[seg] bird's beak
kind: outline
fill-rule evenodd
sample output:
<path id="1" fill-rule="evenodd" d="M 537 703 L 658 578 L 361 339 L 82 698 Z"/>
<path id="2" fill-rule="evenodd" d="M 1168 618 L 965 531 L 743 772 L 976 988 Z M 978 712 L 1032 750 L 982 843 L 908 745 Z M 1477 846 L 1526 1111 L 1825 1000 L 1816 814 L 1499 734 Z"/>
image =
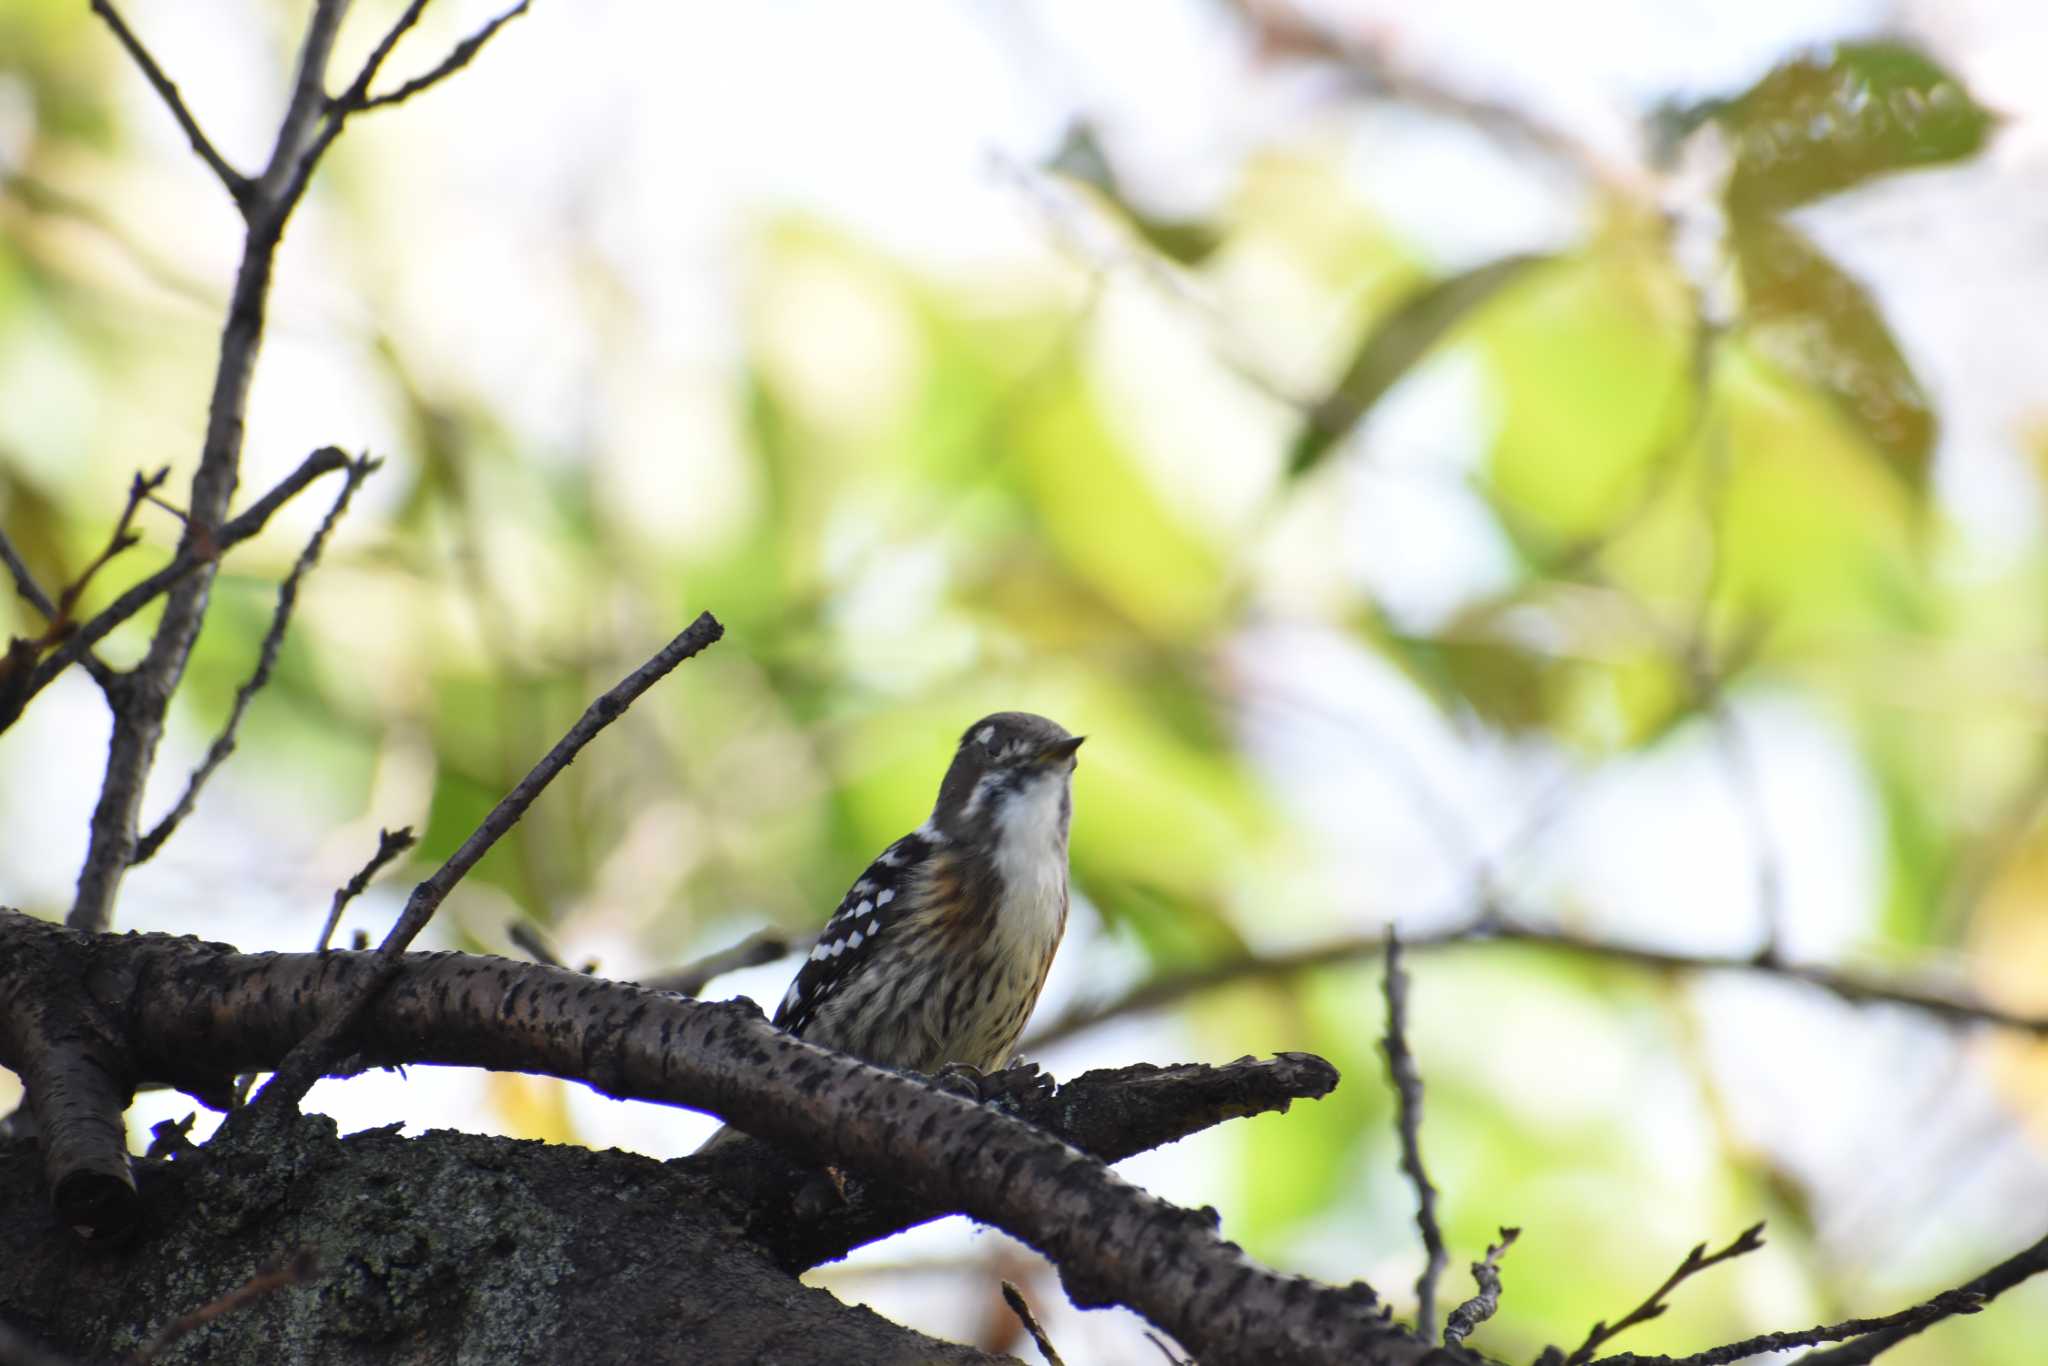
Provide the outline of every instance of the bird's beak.
<path id="1" fill-rule="evenodd" d="M 1039 763 L 1048 763 L 1071 758 L 1085 740 L 1086 736 L 1072 736 L 1048 746 L 1040 752 Z"/>

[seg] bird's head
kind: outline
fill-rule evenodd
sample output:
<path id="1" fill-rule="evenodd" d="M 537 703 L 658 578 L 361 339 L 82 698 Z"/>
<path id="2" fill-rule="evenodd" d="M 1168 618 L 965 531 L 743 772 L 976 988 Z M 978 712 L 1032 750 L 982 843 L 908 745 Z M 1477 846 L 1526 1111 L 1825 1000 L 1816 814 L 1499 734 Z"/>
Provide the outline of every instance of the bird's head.
<path id="1" fill-rule="evenodd" d="M 931 822 L 951 840 L 989 839 L 1041 829 L 1063 841 L 1070 807 L 1068 784 L 1076 764 L 1075 753 L 1084 740 L 1043 716 L 1022 712 L 1000 712 L 983 718 L 966 729 L 943 782 Z"/>

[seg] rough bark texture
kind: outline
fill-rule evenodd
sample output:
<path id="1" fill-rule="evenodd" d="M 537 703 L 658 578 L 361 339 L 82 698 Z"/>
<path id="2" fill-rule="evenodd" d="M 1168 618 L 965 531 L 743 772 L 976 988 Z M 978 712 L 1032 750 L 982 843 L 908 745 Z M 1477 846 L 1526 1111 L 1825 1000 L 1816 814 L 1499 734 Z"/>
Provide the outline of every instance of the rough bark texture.
<path id="1" fill-rule="evenodd" d="M 839 1366 L 851 1362 L 963 1363 L 1008 1360 L 928 1338 L 799 1283 L 733 1232 L 749 1216 L 702 1168 L 616 1153 L 440 1132 L 409 1139 L 381 1129 L 338 1139 L 330 1120 L 315 1117 L 136 1166 L 145 1215 L 134 1236 L 117 1246 L 82 1244 L 51 1214 L 33 1141 L 0 1142 L 0 1319 L 83 1363 L 124 1359 L 166 1323 L 238 1287 L 265 1265 L 312 1248 L 320 1273 L 202 1326 L 157 1360 L 259 1366 L 293 1363 L 775 1363 L 779 1366 Z"/>
<path id="2" fill-rule="evenodd" d="M 798 1290 L 788 1271 L 940 1212 L 962 1212 L 1021 1237 L 1051 1258 L 1078 1305 L 1128 1304 L 1173 1335 L 1209 1365 L 1344 1362 L 1348 1366 L 1456 1366 L 1479 1358 L 1428 1346 L 1392 1323 L 1368 1285 L 1330 1286 L 1266 1270 L 1218 1235 L 1215 1211 L 1179 1209 L 1124 1182 L 1101 1163 L 1229 1118 L 1324 1094 L 1337 1082 L 1328 1063 L 1300 1055 L 1212 1068 L 1137 1069 L 1051 1091 L 1035 1076 L 1003 1074 L 1004 1105 L 985 1104 L 796 1040 L 774 1029 L 750 1006 L 693 1002 L 550 967 L 458 954 L 405 954 L 348 1039 L 360 1066 L 447 1063 L 537 1072 L 580 1080 L 607 1094 L 704 1108 L 802 1159 L 862 1175 L 844 1212 L 806 1213 L 798 1177 L 772 1175 L 750 1187 L 718 1160 L 687 1163 L 726 1193 L 718 1202 L 685 1196 L 717 1224 L 723 1257 L 781 1273 L 778 1290 L 746 1292 L 772 1307 Z M 186 937 L 85 934 L 0 909 L 0 1054 L 0 1064 L 98 1069 L 122 1099 L 134 1081 L 164 1079 L 199 1095 L 218 1094 L 231 1074 L 268 1069 L 379 968 L 377 954 L 248 955 Z M 292 1196 L 292 1127 L 240 1109 L 208 1146 L 261 1209 Z M 432 1231 L 525 1220 L 512 1195 L 473 1195 L 427 1218 Z M 48 1189 L 95 1152 L 98 1123 L 43 1152 Z M 149 1223 L 152 1209 L 138 1192 L 123 1210 L 91 1210 L 94 1232 L 111 1238 Z M 91 1056 L 61 1047 L 51 1028 L 76 1016 L 99 1048 Z M 429 1326 L 455 1334 L 450 1318 L 474 1319 L 481 1307 L 459 1300 Z M 293 1248 L 267 1245 L 237 1268 L 267 1263 Z M 485 1244 L 472 1241 L 458 1259 L 481 1268 Z M 230 1202 L 200 1198 L 196 1208 L 210 1221 Z M 47 1313 L 71 1313 L 59 1297 L 37 1300 Z M 351 1205 L 335 1209 L 346 1242 Z M 44 1231 L 81 1219 L 69 1208 Z M 701 1360 L 749 1360 L 721 1349 Z"/>

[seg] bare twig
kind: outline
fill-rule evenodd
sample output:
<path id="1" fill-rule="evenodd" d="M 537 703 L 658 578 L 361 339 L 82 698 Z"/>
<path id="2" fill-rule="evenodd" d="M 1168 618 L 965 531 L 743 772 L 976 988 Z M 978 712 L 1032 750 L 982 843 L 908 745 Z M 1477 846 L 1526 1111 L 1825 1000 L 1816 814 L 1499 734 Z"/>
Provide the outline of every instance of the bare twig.
<path id="1" fill-rule="evenodd" d="M 429 71 L 410 79 L 391 91 L 359 99 L 354 107 L 358 110 L 368 110 L 397 104 L 431 87 L 468 65 L 500 28 L 527 11 L 531 0 L 520 0 L 516 5 L 492 19 L 480 29 L 458 43 L 442 61 Z"/>
<path id="2" fill-rule="evenodd" d="M 247 228 L 223 331 L 199 462 L 194 474 L 177 559 L 185 567 L 174 581 L 144 659 L 108 694 L 114 717 L 101 790 L 91 819 L 89 845 L 66 922 L 77 929 L 102 930 L 110 924 L 114 899 L 136 851 L 141 796 L 161 741 L 170 699 L 182 678 L 205 614 L 221 548 L 218 537 L 239 480 L 247 401 L 261 342 L 276 251 L 304 183 L 288 178 L 324 101 L 325 71 L 347 0 L 316 0 L 302 43 L 294 84 L 268 165 L 239 201 Z"/>
<path id="3" fill-rule="evenodd" d="M 211 1321 L 237 1311 L 256 1300 L 283 1288 L 306 1282 L 319 1274 L 318 1258 L 314 1248 L 300 1248 L 285 1260 L 263 1267 L 246 1282 L 205 1305 L 178 1318 L 160 1330 L 135 1353 L 135 1362 L 148 1363 L 177 1342 Z"/>
<path id="4" fill-rule="evenodd" d="M 18 595 L 26 601 L 48 622 L 54 623 L 59 615 L 58 608 L 39 585 L 32 573 L 4 531 L 0 529 L 0 562 L 4 562 L 13 577 Z"/>
<path id="5" fill-rule="evenodd" d="M 1423 1098 L 1422 1081 L 1406 1039 L 1406 1009 L 1408 978 L 1401 966 L 1399 936 L 1390 925 L 1384 939 L 1385 965 L 1384 992 L 1387 1008 L 1387 1029 L 1382 1044 L 1396 1098 L 1396 1121 L 1402 1155 L 1401 1166 L 1417 1194 L 1416 1222 L 1425 1253 L 1425 1265 L 1416 1282 L 1418 1303 L 1416 1333 L 1425 1341 L 1434 1338 L 1436 1283 L 1448 1258 L 1434 1208 L 1438 1192 L 1428 1177 L 1421 1155 L 1420 1132 Z"/>
<path id="6" fill-rule="evenodd" d="M 39 652 L 68 625 L 61 609 L 44 591 L 4 531 L 0 531 L 0 561 L 6 564 L 14 580 L 18 594 L 44 618 L 50 630 L 40 641 L 16 637 L 9 645 L 5 665 L 0 667 L 0 674 L 18 671 L 23 677 L 31 670 Z M 113 670 L 88 650 L 81 656 L 82 664 L 104 691 L 115 687 L 116 680 Z M 4 690 L 4 682 L 0 682 L 0 690 Z"/>
<path id="7" fill-rule="evenodd" d="M 164 466 L 148 477 L 139 472 L 133 476 L 124 508 L 106 547 L 60 594 L 54 616 L 56 624 L 68 621 L 77 603 L 99 570 L 124 551 L 137 544 L 140 538 L 132 529 L 133 520 L 141 504 L 151 498 L 169 476 L 169 466 Z"/>
<path id="8" fill-rule="evenodd" d="M 1019 1288 L 1009 1280 L 1002 1280 L 1001 1285 L 1002 1294 L 1006 1303 L 1019 1320 L 1049 1366 L 1064 1366 L 1063 1360 L 1050 1341 L 1045 1331 L 1033 1313 Z"/>
<path id="9" fill-rule="evenodd" d="M 1447 1317 L 1442 1341 L 1451 1347 L 1459 1344 L 1497 1311 L 1502 1288 L 1498 1267 L 1501 1259 L 1519 1236 L 1519 1228 L 1504 1227 L 1499 1230 L 1500 1241 L 1489 1246 L 1482 1260 L 1470 1265 L 1479 1292 L 1452 1310 Z"/>
<path id="10" fill-rule="evenodd" d="M 1975 1312 L 1974 1308 L 1957 1307 L 1933 1314 L 1921 1320 L 1883 1328 L 1846 1345 L 1812 1353 L 1800 1359 L 1800 1366 L 1865 1366 L 1883 1352 L 1941 1319 L 1956 1313 Z M 2044 1238 L 1948 1293 L 1974 1296 L 1979 1306 L 2048 1269 L 2048 1236 Z"/>
<path id="11" fill-rule="evenodd" d="M 794 938 L 776 930 L 761 930 L 726 949 L 714 952 L 681 967 L 642 982 L 649 989 L 696 997 L 714 979 L 729 972 L 768 963 L 808 947 L 806 938 Z"/>
<path id="12" fill-rule="evenodd" d="M 168 565 L 121 594 L 114 602 L 66 637 L 62 644 L 39 662 L 16 698 L 0 714 L 0 730 L 11 724 L 29 700 L 72 663 L 82 658 L 90 647 L 197 568 L 259 532 L 282 505 L 319 477 L 348 465 L 348 458 L 336 448 L 326 447 L 311 453 L 290 475 L 243 512 L 220 528 L 209 547 L 185 547 Z"/>
<path id="13" fill-rule="evenodd" d="M 167 76 L 144 45 L 140 42 L 108 0 L 91 0 L 91 9 L 102 18 L 163 101 L 186 135 L 194 151 L 214 173 L 238 205 L 244 204 L 252 188 L 249 178 L 231 166 L 214 147 L 184 102 L 176 86 Z"/>
<path id="14" fill-rule="evenodd" d="M 131 861 L 139 864 L 152 857 L 194 807 L 204 784 L 235 750 L 237 731 L 250 701 L 268 683 L 293 611 L 301 581 L 317 562 L 331 533 L 363 481 L 382 465 L 365 455 L 350 462 L 346 479 L 328 512 L 279 587 L 271 623 L 262 642 L 254 670 L 237 691 L 228 717 L 201 763 L 190 775 L 186 788 L 172 809 L 139 841 Z"/>
<path id="15" fill-rule="evenodd" d="M 361 869 L 334 894 L 328 915 L 316 945 L 316 952 L 327 952 L 334 932 L 347 904 L 362 893 L 381 869 L 412 847 L 416 840 L 413 830 L 408 826 L 393 831 L 380 829 L 377 849 Z"/>
<path id="16" fill-rule="evenodd" d="M 593 737 L 624 712 L 629 705 L 670 671 L 723 637 L 723 626 L 707 611 L 635 671 L 593 702 L 559 742 L 521 779 L 439 869 L 415 888 L 397 922 L 379 946 L 377 964 L 345 1007 L 331 1014 L 292 1050 L 244 1114 L 285 1113 L 297 1104 L 333 1059 L 342 1039 L 398 971 L 406 948 L 432 917 L 447 895 Z"/>
<path id="17" fill-rule="evenodd" d="M 1689 1278 L 1717 1264 L 1760 1249 L 1764 1245 L 1761 1235 L 1764 1224 L 1758 1223 L 1745 1230 L 1727 1246 L 1709 1255 L 1704 1243 L 1695 1246 L 1663 1284 L 1635 1309 L 1611 1326 L 1604 1321 L 1595 1324 L 1584 1343 L 1564 1361 L 1564 1366 L 1585 1366 L 1599 1347 L 1628 1328 L 1661 1316 L 1667 1311 L 1666 1297 Z"/>
<path id="18" fill-rule="evenodd" d="M 1604 940 L 1481 917 L 1443 931 L 1411 937 L 1403 942 L 1409 951 L 1451 948 L 1502 941 L 1550 948 L 1666 973 L 1739 972 L 1767 975 L 1805 983 L 1853 1003 L 1884 1003 L 1918 1011 L 1953 1023 L 1987 1025 L 2048 1038 L 2048 1015 L 2034 1016 L 2004 1009 L 1974 997 L 1900 978 L 1880 977 L 1745 955 L 1688 954 Z M 1360 936 L 1288 953 L 1230 959 L 1214 965 L 1161 976 L 1103 1004 L 1075 1008 L 1029 1035 L 1022 1047 L 1036 1050 L 1126 1015 L 1164 1009 L 1194 995 L 1249 981 L 1282 980 L 1328 967 L 1356 962 L 1384 951 L 1380 938 Z"/>
<path id="19" fill-rule="evenodd" d="M 1666 1355 L 1650 1356 L 1626 1353 L 1601 1358 L 1592 1366 L 1732 1366 L 1759 1354 L 1787 1350 L 1847 1339 L 1860 1338 L 1889 1329 L 1903 1329 L 1910 1334 L 1951 1315 L 1977 1313 L 1984 1303 L 1983 1295 L 1963 1290 L 1949 1290 L 1906 1310 L 1880 1317 L 1850 1320 L 1805 1330 L 1767 1333 L 1712 1349 L 1675 1358 Z M 1831 1359 L 1869 1361 L 1876 1353 Z"/>

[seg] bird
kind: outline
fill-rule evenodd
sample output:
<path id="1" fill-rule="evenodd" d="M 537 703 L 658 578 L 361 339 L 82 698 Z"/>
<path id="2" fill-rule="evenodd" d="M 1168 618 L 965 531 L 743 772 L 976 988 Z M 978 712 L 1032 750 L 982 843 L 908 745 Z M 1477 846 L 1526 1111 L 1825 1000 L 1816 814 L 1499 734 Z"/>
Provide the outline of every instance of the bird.
<path id="1" fill-rule="evenodd" d="M 884 849 L 845 893 L 775 1011 L 773 1025 L 797 1037 L 893 1069 L 929 1074 L 995 1071 L 1007 1062 L 1042 989 L 1066 925 L 1069 905 L 1069 833 L 1076 752 L 1084 740 L 1040 714 L 1001 711 L 979 719 L 962 734 L 928 820 Z M 734 1130 L 722 1129 L 698 1151 L 725 1146 Z"/>

